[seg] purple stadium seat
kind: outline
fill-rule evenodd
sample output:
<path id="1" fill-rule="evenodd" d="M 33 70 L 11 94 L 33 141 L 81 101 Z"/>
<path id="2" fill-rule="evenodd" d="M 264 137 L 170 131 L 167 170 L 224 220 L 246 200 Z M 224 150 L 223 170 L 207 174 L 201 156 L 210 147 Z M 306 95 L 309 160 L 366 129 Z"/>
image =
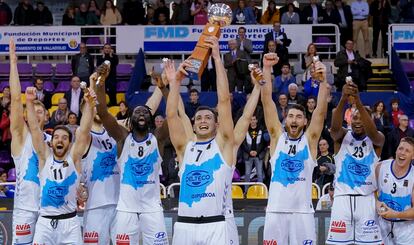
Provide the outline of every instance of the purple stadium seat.
<path id="1" fill-rule="evenodd" d="M 316 38 L 315 43 L 332 43 L 332 42 L 328 37 L 324 36 L 321 36 Z"/>
<path id="2" fill-rule="evenodd" d="M 58 63 L 60 64 L 56 64 L 56 67 L 55 76 L 62 76 L 66 77 L 68 76 L 72 76 L 72 71 L 71 64 L 63 63 Z"/>
<path id="3" fill-rule="evenodd" d="M 13 168 L 8 171 L 8 176 L 7 181 L 10 182 L 15 182 L 16 180 L 16 172 L 15 168 Z"/>
<path id="4" fill-rule="evenodd" d="M 120 81 L 122 82 L 118 82 L 116 86 L 116 91 L 119 92 L 126 92 L 128 88 L 129 84 L 129 82 L 125 81 Z"/>
<path id="5" fill-rule="evenodd" d="M 409 122 L 409 126 L 412 128 L 414 128 L 414 119 L 410 119 Z"/>
<path id="6" fill-rule="evenodd" d="M 48 92 L 53 92 L 55 88 L 55 87 L 53 83 L 54 82 L 49 81 L 45 81 L 44 84 L 44 90 L 46 90 Z"/>
<path id="7" fill-rule="evenodd" d="M 36 67 L 36 73 L 35 71 L 36 76 L 49 77 L 53 75 L 52 70 L 52 65 L 49 63 L 38 63 Z"/>
<path id="8" fill-rule="evenodd" d="M 3 81 L 1 82 L 0 83 L 0 91 L 2 92 L 5 87 L 8 86 L 9 86 L 9 82 L 7 81 Z"/>
<path id="9" fill-rule="evenodd" d="M 131 76 L 132 70 L 132 65 L 130 64 L 118 64 L 117 69 L 117 77 L 122 77 L 129 76 L 127 77 Z"/>
<path id="10" fill-rule="evenodd" d="M 402 63 L 403 68 L 406 73 L 410 75 L 414 75 L 414 63 L 412 62 L 404 62 L 406 63 Z"/>
<path id="11" fill-rule="evenodd" d="M 33 75 L 33 68 L 31 64 L 23 63 L 18 63 L 17 66 L 20 78 L 21 77 L 32 77 Z"/>
<path id="12" fill-rule="evenodd" d="M 98 37 L 91 37 L 87 39 L 86 42 L 87 45 L 94 45 L 101 44 L 100 38 Z"/>
<path id="13" fill-rule="evenodd" d="M 70 90 L 71 86 L 69 81 L 61 81 L 63 82 L 59 82 L 55 89 L 54 93 L 61 92 L 65 92 Z"/>
<path id="14" fill-rule="evenodd" d="M 3 77 L 8 77 L 9 75 L 10 70 L 10 66 L 9 63 L 1 63 L 0 66 L 0 76 Z"/>
<path id="15" fill-rule="evenodd" d="M 0 151 L 0 163 L 1 165 L 5 165 L 10 164 L 11 160 L 11 157 L 10 152 L 6 151 Z"/>
<path id="16" fill-rule="evenodd" d="M 27 87 L 29 87 L 33 86 L 33 82 L 27 81 L 22 81 L 20 82 L 21 86 L 21 92 L 23 93 L 25 92 Z"/>

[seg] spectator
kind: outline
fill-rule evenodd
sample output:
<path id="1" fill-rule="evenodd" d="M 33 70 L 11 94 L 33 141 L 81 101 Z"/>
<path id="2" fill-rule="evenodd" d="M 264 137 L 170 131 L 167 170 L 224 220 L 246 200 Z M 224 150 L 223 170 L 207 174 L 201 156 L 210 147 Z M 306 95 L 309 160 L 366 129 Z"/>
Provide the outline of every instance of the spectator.
<path id="1" fill-rule="evenodd" d="M 0 97 L 0 114 L 3 110 L 3 109 L 7 108 L 7 106 L 11 101 L 10 87 L 9 86 L 5 86 L 3 89 L 2 93 L 3 95 L 4 96 Z"/>
<path id="2" fill-rule="evenodd" d="M 159 13 L 158 18 L 154 24 L 157 25 L 169 25 L 168 19 L 167 18 L 164 13 Z"/>
<path id="3" fill-rule="evenodd" d="M 294 1 L 295 0 L 285 0 L 285 5 L 283 6 L 279 9 L 280 13 L 280 14 L 282 17 L 284 13 L 288 12 L 289 5 L 292 4 L 293 8 L 293 12 L 298 13 L 296 14 L 300 15 L 300 9 L 296 7 L 295 8 Z"/>
<path id="4" fill-rule="evenodd" d="M 53 25 L 53 18 L 52 14 L 48 8 L 42 1 L 39 1 L 38 0 L 36 9 L 34 11 L 34 24 L 37 25 L 44 25 L 48 26 Z"/>
<path id="5" fill-rule="evenodd" d="M 90 0 L 88 4 L 88 12 L 95 15 L 98 18 L 96 19 L 100 19 L 101 13 L 99 6 L 96 0 Z"/>
<path id="6" fill-rule="evenodd" d="M 199 91 L 195 89 L 191 89 L 189 93 L 190 93 L 189 100 L 185 105 L 185 112 L 188 117 L 192 120 L 198 107 L 200 106 L 199 99 Z"/>
<path id="7" fill-rule="evenodd" d="M 319 140 L 318 148 L 317 163 L 319 165 L 314 168 L 312 180 L 313 179 L 314 184 L 315 183 L 322 189 L 325 184 L 334 182 L 333 181 L 336 167 L 335 166 L 335 161 L 333 155 L 328 151 L 329 147 L 328 141 L 324 139 Z"/>
<path id="8" fill-rule="evenodd" d="M 389 115 L 385 107 L 385 106 L 384 102 L 380 100 L 375 103 L 373 107 L 371 116 L 376 126 L 378 131 L 381 131 L 385 136 L 390 131 L 391 125 Z"/>
<path id="9" fill-rule="evenodd" d="M 209 57 L 206 68 L 204 70 L 201 79 L 201 90 L 204 91 L 215 91 L 217 90 L 216 85 L 216 74 L 215 65 L 213 61 L 212 63 L 212 59 L 213 58 Z"/>
<path id="10" fill-rule="evenodd" d="M 288 49 L 283 46 L 272 40 L 271 40 L 267 43 L 268 45 L 267 47 L 268 53 L 275 53 L 277 54 L 279 58 L 279 62 L 273 66 L 273 72 L 274 76 L 278 76 L 282 73 L 281 68 L 282 70 L 282 64 L 286 64 L 289 63 L 289 58 Z M 265 54 L 264 52 L 263 56 Z"/>
<path id="11" fill-rule="evenodd" d="M 263 183 L 263 179 L 264 174 L 263 169 L 263 161 L 266 150 L 266 143 L 264 139 L 264 132 L 260 129 L 259 124 L 257 118 L 254 114 L 251 119 L 250 125 L 247 134 L 246 132 L 246 137 L 241 147 L 243 154 L 243 159 L 245 163 L 245 181 L 250 183 L 250 176 L 254 165 L 256 169 L 257 178 L 257 182 Z"/>
<path id="12" fill-rule="evenodd" d="M 158 6 L 156 10 L 155 8 L 155 16 L 154 16 L 156 20 L 158 20 L 161 13 L 164 14 L 165 19 L 166 17 L 166 22 L 168 22 L 169 24 L 170 18 L 170 11 L 168 7 L 166 5 L 165 0 L 158 0 Z"/>
<path id="13" fill-rule="evenodd" d="M 278 107 L 277 105 L 278 116 L 280 121 L 284 126 L 284 122 L 287 115 L 288 105 L 288 99 L 287 95 L 282 93 L 282 94 L 279 95 L 278 100 Z"/>
<path id="14" fill-rule="evenodd" d="M 276 3 L 272 0 L 271 0 L 268 2 L 268 6 L 266 10 L 262 16 L 261 19 L 260 23 L 263 24 L 272 24 L 276 22 L 280 22 L 280 13 L 278 9 L 276 7 Z"/>
<path id="15" fill-rule="evenodd" d="M 162 127 L 165 120 L 165 118 L 161 115 L 157 115 L 154 120 L 156 130 L 157 128 L 161 128 Z"/>
<path id="16" fill-rule="evenodd" d="M 119 111 L 116 116 L 117 120 L 124 120 L 128 118 L 129 116 L 129 110 L 128 106 L 125 101 L 120 101 L 119 104 Z"/>
<path id="17" fill-rule="evenodd" d="M 62 20 L 62 25 L 75 25 L 75 10 L 73 6 L 68 6 L 65 11 L 65 15 L 64 13 Z"/>
<path id="18" fill-rule="evenodd" d="M 287 94 L 288 92 L 288 86 L 292 83 L 296 83 L 296 79 L 295 78 L 291 73 L 291 67 L 289 63 L 283 63 L 282 65 L 281 74 L 275 77 L 274 84 L 274 91 L 277 95 L 283 93 L 283 94 Z"/>
<path id="19" fill-rule="evenodd" d="M 9 25 L 11 22 L 13 18 L 12 17 L 12 13 L 11 9 L 7 3 L 2 0 L 0 0 L 0 26 Z"/>
<path id="20" fill-rule="evenodd" d="M 250 58 L 251 53 L 252 55 L 253 49 L 252 40 L 248 39 L 246 36 L 246 28 L 244 27 L 239 27 L 238 30 L 238 38 L 235 40 L 237 40 L 238 48 L 243 51 L 245 51 L 248 55 L 249 60 Z"/>
<path id="21" fill-rule="evenodd" d="M 72 57 L 71 64 L 73 75 L 79 77 L 81 81 L 85 81 L 89 86 L 89 76 L 93 73 L 94 69 L 94 60 L 93 56 L 88 53 L 87 50 L 86 44 L 82 42 L 81 44 L 80 42 L 80 53 L 79 53 Z"/>
<path id="22" fill-rule="evenodd" d="M 399 107 L 399 100 L 397 99 L 392 99 L 391 101 L 391 105 L 392 109 L 391 114 L 393 126 L 396 128 L 399 126 L 399 117 L 402 115 L 404 115 L 404 113 Z"/>
<path id="23" fill-rule="evenodd" d="M 317 4 L 318 0 L 310 0 L 310 4 L 304 7 L 303 11 L 302 12 L 303 18 L 301 22 L 301 23 L 306 24 L 316 24 L 323 23 L 324 21 L 324 16 L 323 18 L 324 13 L 322 8 L 318 3 Z"/>
<path id="24" fill-rule="evenodd" d="M 244 51 L 238 49 L 237 45 L 237 41 L 233 39 L 228 41 L 230 51 L 224 55 L 224 66 L 227 70 L 227 74 L 229 85 L 230 92 L 234 92 L 236 87 L 238 92 L 243 92 L 243 87 L 247 82 L 247 75 L 249 72 L 247 68 L 248 64 L 248 54 Z"/>
<path id="25" fill-rule="evenodd" d="M 345 46 L 346 41 L 348 40 L 352 40 L 352 36 L 353 34 L 352 32 L 353 18 L 350 6 L 343 3 L 342 0 L 335 0 L 336 9 L 334 10 L 340 18 L 339 25 L 340 34 L 341 34 L 340 38 L 340 42 L 342 46 Z"/>
<path id="26" fill-rule="evenodd" d="M 287 11 L 282 14 L 281 20 L 281 24 L 300 24 L 300 18 L 299 13 L 295 12 L 295 8 L 293 4 L 294 3 L 288 3 L 287 10 Z"/>
<path id="27" fill-rule="evenodd" d="M 190 9 L 191 11 L 191 16 L 195 17 L 194 18 L 194 25 L 205 25 L 208 21 L 208 9 L 210 6 L 209 2 L 204 0 L 195 0 L 192 4 Z"/>
<path id="28" fill-rule="evenodd" d="M 74 113 L 69 111 L 68 118 L 66 126 L 71 132 L 74 137 L 75 135 L 76 129 L 79 127 L 78 122 L 77 115 Z M 72 142 L 76 142 L 74 141 L 77 139 L 73 138 Z"/>
<path id="29" fill-rule="evenodd" d="M 409 121 L 407 116 L 402 114 L 399 118 L 399 126 L 393 129 L 388 135 L 387 139 L 387 143 L 388 147 L 386 149 L 384 146 L 384 150 L 388 149 L 388 157 L 393 158 L 395 158 L 395 153 L 400 142 L 402 138 L 407 137 L 414 137 L 414 129 L 412 129 L 409 125 Z"/>
<path id="30" fill-rule="evenodd" d="M 377 57 L 378 39 L 380 32 L 381 32 L 382 45 L 381 48 L 380 56 L 385 57 L 387 55 L 388 37 L 387 37 L 389 21 L 390 5 L 388 0 L 374 0 L 370 5 L 370 15 L 372 16 L 373 32 L 373 40 L 372 47 L 373 57 L 375 58 Z"/>
<path id="31" fill-rule="evenodd" d="M 335 85 L 338 91 L 341 91 L 345 83 L 345 78 L 348 76 L 352 76 L 356 84 L 360 87 L 360 82 L 358 82 L 359 74 L 359 70 L 358 63 L 355 61 L 360 58 L 360 54 L 354 51 L 354 44 L 352 40 L 347 40 L 345 46 L 344 50 L 339 51 L 334 61 L 334 65 L 338 68 L 337 74 L 335 82 Z"/>
<path id="32" fill-rule="evenodd" d="M 280 45 L 284 46 L 286 49 L 291 44 L 291 40 L 289 39 L 288 38 L 286 34 L 282 29 L 281 31 L 281 27 L 280 23 L 277 22 L 273 24 L 273 30 L 265 35 L 265 40 L 264 45 L 265 48 L 264 53 L 268 53 L 268 43 L 269 41 L 273 41 Z"/>
<path id="33" fill-rule="evenodd" d="M 4 108 L 1 114 L 0 125 L 1 135 L 1 139 L 3 147 L 7 149 L 10 149 L 11 141 L 12 136 L 10 130 L 10 117 L 9 119 L 10 113 L 10 103 L 8 103 Z"/>
<path id="34" fill-rule="evenodd" d="M 95 14 L 91 12 L 89 12 L 85 3 L 81 3 L 79 7 L 79 11 L 75 13 L 75 24 L 78 25 L 82 26 L 89 25 L 98 25 L 100 24 L 99 20 Z"/>
<path id="35" fill-rule="evenodd" d="M 123 23 L 129 25 L 140 25 L 145 24 L 145 10 L 143 6 L 142 0 L 127 0 L 124 4 L 122 10 L 122 15 Z"/>
<path id="36" fill-rule="evenodd" d="M 312 117 L 312 115 L 315 109 L 316 105 L 316 97 L 314 96 L 310 96 L 307 98 L 306 107 L 306 116 L 308 125 L 309 125 Z"/>
<path id="37" fill-rule="evenodd" d="M 344 119 L 347 125 L 348 130 L 349 129 L 351 128 L 352 118 L 357 109 L 356 108 L 356 103 L 351 103 L 347 109 L 345 110 Z"/>
<path id="38" fill-rule="evenodd" d="M 238 6 L 233 12 L 233 17 L 232 24 L 256 24 L 256 18 L 252 8 L 251 9 L 248 5 L 247 7 L 246 4 L 245 0 L 238 0 Z"/>
<path id="39" fill-rule="evenodd" d="M 30 0 L 20 0 L 20 1 L 14 12 L 14 25 L 28 26 L 34 24 L 34 11 L 32 6 L 30 2 Z"/>
<path id="40" fill-rule="evenodd" d="M 331 210 L 332 204 L 333 206 L 334 196 L 334 191 L 335 189 L 331 182 L 328 188 L 328 193 L 323 195 L 318 201 L 317 205 L 316 210 L 320 211 L 321 210 Z"/>
<path id="41" fill-rule="evenodd" d="M 258 7 L 257 9 L 255 1 L 249 1 L 249 7 L 252 9 L 255 16 L 256 23 L 260 23 L 261 18 L 262 14 L 262 12 Z"/>
<path id="42" fill-rule="evenodd" d="M 302 95 L 301 95 L 297 93 L 298 87 L 296 84 L 297 83 L 293 83 L 288 86 L 288 105 L 297 104 L 304 105 L 305 100 Z"/>
<path id="43" fill-rule="evenodd" d="M 69 110 L 75 113 L 79 118 L 81 117 L 80 113 L 80 109 L 79 107 L 82 99 L 84 95 L 83 92 L 80 87 L 80 81 L 79 77 L 75 76 L 71 78 L 71 89 L 64 94 L 65 102 L 64 104 L 69 108 Z M 69 105 L 69 107 L 67 104 L 68 101 Z M 63 105 L 62 103 L 62 107 L 63 109 Z M 53 116 L 52 114 L 52 118 L 53 120 Z M 66 121 L 67 120 L 63 121 L 66 122 Z"/>
<path id="44" fill-rule="evenodd" d="M 58 109 L 53 112 L 51 117 L 50 122 L 53 126 L 54 127 L 58 125 L 65 125 L 68 119 L 69 113 L 70 112 L 67 103 L 67 99 L 65 98 L 60 98 L 58 104 Z M 79 103 L 78 106 L 79 108 Z"/>
<path id="45" fill-rule="evenodd" d="M 44 129 L 43 127 L 44 132 L 45 132 L 51 135 L 53 133 L 54 125 L 52 125 L 51 118 L 49 110 L 46 110 L 45 116 L 45 120 Z"/>
<path id="46" fill-rule="evenodd" d="M 177 25 L 188 25 L 192 24 L 191 11 L 191 1 L 189 0 L 180 0 L 179 5 L 178 3 L 176 7 L 172 18 L 172 24 Z"/>
<path id="47" fill-rule="evenodd" d="M 102 9 L 102 12 L 100 17 L 100 21 L 102 25 L 117 25 L 122 23 L 122 17 L 117 7 L 114 5 L 112 0 L 106 0 L 104 5 Z"/>
<path id="48" fill-rule="evenodd" d="M 44 90 L 44 82 L 42 78 L 39 77 L 35 79 L 34 86 L 36 89 L 36 99 L 44 104 L 45 108 L 47 109 L 51 108 L 51 102 L 52 94 Z"/>
<path id="49" fill-rule="evenodd" d="M 302 56 L 302 68 L 304 71 L 303 77 L 302 78 L 302 82 L 306 82 L 307 80 L 311 78 L 311 68 L 313 68 L 313 58 L 318 55 L 319 61 L 323 62 L 321 58 L 317 53 L 316 45 L 314 43 L 310 43 L 307 48 L 307 53 L 303 55 Z"/>
<path id="50" fill-rule="evenodd" d="M 369 7 L 367 2 L 363 0 L 357 0 L 351 3 L 351 9 L 353 16 L 353 40 L 355 44 L 358 48 L 359 49 L 362 47 L 358 46 L 358 40 L 359 32 L 362 31 L 363 38 L 364 42 L 364 48 L 366 55 L 367 59 L 368 58 L 370 53 L 369 50 L 369 31 L 368 27 Z"/>
<path id="51" fill-rule="evenodd" d="M 318 96 L 319 88 L 320 81 L 317 80 L 317 75 L 318 75 L 315 71 L 314 73 L 314 68 L 311 68 L 311 76 L 304 84 L 304 93 L 305 97 L 313 96 L 316 97 Z"/>
<path id="52" fill-rule="evenodd" d="M 4 183 L 8 182 L 7 179 L 8 179 L 7 172 L 6 170 L 5 172 L 5 170 L 1 168 L 0 175 L 0 183 Z M 6 193 L 8 190 L 8 186 L 0 185 L 0 198 L 5 198 L 7 197 Z"/>
<path id="53" fill-rule="evenodd" d="M 401 12 L 399 0 L 391 0 L 389 3 L 390 7 L 389 12 L 389 17 L 388 21 L 390 24 L 399 23 L 400 21 L 401 16 Z"/>
<path id="54" fill-rule="evenodd" d="M 155 16 L 155 10 L 150 6 L 148 7 L 147 8 L 147 13 L 145 19 L 145 24 L 148 25 L 154 25 L 155 21 L 156 21 Z"/>
<path id="55" fill-rule="evenodd" d="M 400 12 L 401 19 L 400 23 L 414 23 L 414 1 L 410 0 L 400 0 L 400 4 L 401 14 Z"/>
<path id="56" fill-rule="evenodd" d="M 325 3 L 325 7 L 323 15 L 324 15 L 324 23 L 328 23 L 338 25 L 341 20 L 341 17 L 340 17 L 338 12 L 336 10 L 335 12 L 335 7 L 333 1 L 334 0 L 326 0 Z"/>
<path id="57" fill-rule="evenodd" d="M 106 90 L 110 98 L 110 105 L 116 105 L 116 82 L 117 84 L 116 75 L 116 71 L 119 61 L 118 57 L 114 52 L 110 44 L 108 43 L 106 44 L 105 44 L 102 50 L 102 54 L 101 56 L 97 56 L 97 62 L 96 66 L 98 67 L 99 66 L 106 60 L 110 61 L 111 65 L 110 66 L 110 71 L 105 83 Z"/>

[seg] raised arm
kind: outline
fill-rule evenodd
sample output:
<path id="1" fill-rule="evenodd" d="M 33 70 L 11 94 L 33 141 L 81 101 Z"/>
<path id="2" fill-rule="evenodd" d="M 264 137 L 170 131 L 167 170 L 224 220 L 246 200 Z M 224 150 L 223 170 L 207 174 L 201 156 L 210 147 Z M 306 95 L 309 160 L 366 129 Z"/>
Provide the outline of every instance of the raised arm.
<path id="1" fill-rule="evenodd" d="M 335 142 L 341 142 L 346 133 L 346 129 L 343 128 L 342 125 L 344 118 L 344 109 L 346 104 L 348 103 L 349 95 L 352 91 L 354 88 L 347 84 L 343 86 L 342 93 L 340 100 L 337 106 L 334 110 L 333 108 L 331 126 L 330 131 L 330 135 Z"/>
<path id="2" fill-rule="evenodd" d="M 263 62 L 263 74 L 266 84 L 262 87 L 261 94 L 261 99 L 263 106 L 264 115 L 265 123 L 271 139 L 270 144 L 270 152 L 273 152 L 276 146 L 277 141 L 282 132 L 282 125 L 279 120 L 276 106 L 272 98 L 272 91 L 271 74 L 273 65 L 277 64 L 279 60 L 277 54 L 273 53 L 269 53 L 264 55 Z"/>
<path id="3" fill-rule="evenodd" d="M 153 114 L 157 111 L 158 108 L 163 97 L 163 94 L 161 90 L 157 87 L 152 94 L 148 99 L 146 103 L 146 106 L 148 106 Z"/>
<path id="4" fill-rule="evenodd" d="M 36 88 L 32 87 L 28 87 L 26 90 L 26 102 L 27 116 L 29 128 L 31 133 L 32 141 L 33 146 L 37 154 L 39 162 L 39 172 L 43 169 L 46 159 L 49 153 L 47 150 L 47 145 L 45 141 L 44 142 L 44 137 L 43 132 L 37 119 L 33 101 L 35 100 L 36 96 Z"/>

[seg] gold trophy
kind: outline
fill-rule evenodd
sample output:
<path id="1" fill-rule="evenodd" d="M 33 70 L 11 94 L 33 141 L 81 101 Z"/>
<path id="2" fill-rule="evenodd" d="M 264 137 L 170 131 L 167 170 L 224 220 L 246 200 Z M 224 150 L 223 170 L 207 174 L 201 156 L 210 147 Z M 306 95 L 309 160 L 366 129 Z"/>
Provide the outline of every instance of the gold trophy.
<path id="1" fill-rule="evenodd" d="M 111 63 L 109 60 L 105 60 L 97 69 L 98 77 L 96 83 L 97 86 L 101 85 L 99 84 L 106 81 L 102 81 L 103 77 L 102 76 L 105 71 L 106 73 L 106 70 L 108 70 L 108 74 L 109 74 Z"/>
<path id="2" fill-rule="evenodd" d="M 254 64 L 249 64 L 248 67 L 249 70 L 252 71 L 253 71 L 253 75 L 255 79 L 260 85 L 264 85 L 266 82 L 262 74 L 261 74 L 256 71 L 256 68 L 258 68 L 258 66 Z"/>
<path id="3" fill-rule="evenodd" d="M 231 8 L 227 5 L 222 3 L 218 3 L 213 5 L 209 8 L 208 13 L 209 24 L 208 22 L 205 26 L 203 32 L 198 41 L 195 48 L 192 53 L 188 60 L 192 63 L 192 67 L 187 67 L 186 70 L 188 73 L 188 77 L 193 80 L 200 80 L 202 74 L 208 62 L 211 52 L 208 46 L 205 45 L 205 39 L 210 36 L 214 36 L 219 38 L 221 33 L 220 28 L 231 24 L 232 16 L 232 12 Z"/>
<path id="4" fill-rule="evenodd" d="M 80 84 L 80 88 L 81 88 L 84 94 L 89 93 L 88 86 L 87 88 L 87 83 L 83 81 Z M 92 105 L 93 106 L 97 105 L 98 103 L 98 101 L 97 101 L 89 95 L 87 97 L 90 102 Z"/>

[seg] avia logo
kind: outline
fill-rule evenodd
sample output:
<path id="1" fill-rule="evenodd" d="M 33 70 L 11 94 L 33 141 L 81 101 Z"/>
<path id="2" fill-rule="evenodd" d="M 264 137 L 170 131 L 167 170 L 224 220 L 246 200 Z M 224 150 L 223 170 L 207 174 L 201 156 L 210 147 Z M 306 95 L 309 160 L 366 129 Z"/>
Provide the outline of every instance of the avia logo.
<path id="1" fill-rule="evenodd" d="M 164 232 L 159 232 L 155 234 L 155 238 L 159 239 L 163 239 L 166 238 L 166 233 Z"/>
<path id="2" fill-rule="evenodd" d="M 151 171 L 152 173 L 152 165 L 149 163 L 137 163 L 132 166 L 132 169 L 135 174 L 136 175 L 141 176 L 148 175 Z"/>
<path id="3" fill-rule="evenodd" d="M 346 223 L 343 221 L 332 221 L 331 228 L 331 232 L 338 233 L 346 233 Z"/>
<path id="4" fill-rule="evenodd" d="M 298 160 L 294 160 L 286 159 L 281 163 L 281 168 L 286 171 L 289 172 L 294 172 L 301 171 L 304 167 L 303 162 Z"/>
<path id="5" fill-rule="evenodd" d="M 187 185 L 193 187 L 199 187 L 205 185 L 209 183 L 211 179 L 211 177 L 208 171 L 200 170 L 194 170 L 196 171 L 192 171 L 187 174 L 186 179 Z"/>
<path id="6" fill-rule="evenodd" d="M 355 162 L 348 165 L 348 169 L 352 174 L 360 176 L 364 176 L 365 177 L 369 175 L 370 171 L 369 167 L 362 164 L 359 164 Z"/>
<path id="7" fill-rule="evenodd" d="M 374 226 L 376 224 L 375 220 L 369 220 L 364 223 L 366 225 L 364 226 L 370 227 Z"/>
<path id="8" fill-rule="evenodd" d="M 116 245 L 130 245 L 130 240 L 129 235 L 124 233 L 125 234 L 117 234 L 116 237 Z"/>
<path id="9" fill-rule="evenodd" d="M 384 204 L 385 202 L 387 206 L 393 210 L 397 211 L 398 212 L 402 212 L 403 210 L 403 209 L 399 203 L 392 200 L 386 199 L 388 200 L 384 200 Z"/>
<path id="10" fill-rule="evenodd" d="M 98 243 L 99 239 L 99 234 L 97 232 L 93 231 L 91 232 L 85 232 L 84 235 L 84 243 Z"/>
<path id="11" fill-rule="evenodd" d="M 264 240 L 263 243 L 263 245 L 277 245 L 278 244 L 276 240 Z"/>
<path id="12" fill-rule="evenodd" d="M 55 186 L 48 189 L 48 195 L 49 197 L 59 199 L 64 198 L 66 191 L 67 186 Z"/>
<path id="13" fill-rule="evenodd" d="M 311 240 L 304 240 L 303 243 L 303 245 L 313 245 L 313 241 Z"/>
<path id="14" fill-rule="evenodd" d="M 30 225 L 26 223 L 24 224 L 16 225 L 16 236 L 22 236 L 29 235 L 31 234 Z"/>

